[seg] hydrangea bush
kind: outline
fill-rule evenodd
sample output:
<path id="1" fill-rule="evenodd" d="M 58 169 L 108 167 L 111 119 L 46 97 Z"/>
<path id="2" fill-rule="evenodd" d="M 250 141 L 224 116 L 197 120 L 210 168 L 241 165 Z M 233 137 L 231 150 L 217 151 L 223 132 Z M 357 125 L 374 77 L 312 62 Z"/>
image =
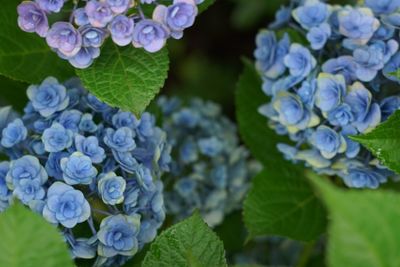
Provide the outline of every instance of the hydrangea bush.
<path id="1" fill-rule="evenodd" d="M 167 38 L 182 39 L 184 29 L 192 26 L 198 11 L 197 5 L 205 0 L 175 0 L 165 5 L 153 0 L 91 0 L 87 1 L 73 0 L 36 0 L 34 1 L 23 1 L 18 7 L 18 25 L 23 31 L 33 32 L 46 39 L 47 44 L 62 58 L 69 61 L 76 68 L 88 68 L 100 54 L 100 48 L 109 36 L 117 46 L 132 45 L 137 48 L 142 48 L 151 53 L 159 51 L 165 45 Z M 66 21 L 56 21 L 50 25 L 49 21 L 60 19 L 55 13 L 70 13 Z M 147 17 L 145 11 L 153 9 L 152 18 Z M 68 2 L 73 3 L 67 6 Z"/>
<path id="2" fill-rule="evenodd" d="M 212 102 L 204 101 L 198 98 L 193 98 L 186 104 L 179 98 L 160 97 L 157 102 L 162 111 L 163 117 L 162 127 L 167 133 L 172 149 L 173 159 L 170 172 L 165 179 L 166 188 L 165 199 L 167 214 L 174 215 L 177 220 L 190 216 L 197 208 L 206 222 L 211 226 L 219 225 L 223 220 L 225 215 L 240 206 L 249 186 L 251 176 L 259 170 L 258 164 L 249 160 L 249 153 L 239 142 L 236 126 L 226 117 L 222 115 L 220 106 Z"/>
<path id="3" fill-rule="evenodd" d="M 399 13 L 400 1 L 394 0 L 375 1 L 371 0 L 362 1 L 354 6 L 331 5 L 319 0 L 291 1 L 290 6 L 282 7 L 276 15 L 276 20 L 266 29 L 260 31 L 256 39 L 257 48 L 254 53 L 256 60 L 256 66 L 263 80 L 262 89 L 271 101 L 260 107 L 259 112 L 268 118 L 269 125 L 280 135 L 287 135 L 295 144 L 278 143 L 278 148 L 288 160 L 295 162 L 303 162 L 319 173 L 339 176 L 347 186 L 358 188 L 376 188 L 394 175 L 366 150 L 357 143 L 351 140 L 350 136 L 369 132 L 386 119 L 400 107 L 400 95 L 397 88 L 400 80 L 392 73 L 400 67 L 399 36 L 398 28 L 400 24 Z M 291 28 L 292 37 L 286 31 Z"/>
<path id="4" fill-rule="evenodd" d="M 169 171 L 170 151 L 165 132 L 155 126 L 154 116 L 145 112 L 139 120 L 133 114 L 110 107 L 86 91 L 77 79 L 72 79 L 63 84 L 58 82 L 55 78 L 49 77 L 39 85 L 31 85 L 27 91 L 29 102 L 21 118 L 16 118 L 3 111 L 0 125 L 6 124 L 1 135 L 1 151 L 9 157 L 9 161 L 0 162 L 0 210 L 6 209 L 14 196 L 49 222 L 59 226 L 75 258 L 94 259 L 94 266 L 118 266 L 134 255 L 155 238 L 158 229 L 165 219 L 165 215 L 162 192 L 163 186 L 158 178 L 165 171 Z M 82 235 L 83 229 L 87 229 L 90 235 Z"/>

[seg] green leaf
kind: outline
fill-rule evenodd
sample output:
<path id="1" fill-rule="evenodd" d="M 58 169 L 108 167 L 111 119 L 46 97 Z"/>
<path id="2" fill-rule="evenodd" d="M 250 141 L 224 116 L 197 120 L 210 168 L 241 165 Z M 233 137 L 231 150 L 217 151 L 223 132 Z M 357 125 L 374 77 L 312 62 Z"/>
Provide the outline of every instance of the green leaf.
<path id="1" fill-rule="evenodd" d="M 17 25 L 17 6 L 22 1 L 10 0 L 2 1 L 0 11 L 0 73 L 13 79 L 24 81 L 30 83 L 38 83 L 48 76 L 53 76 L 62 80 L 69 78 L 73 75 L 73 69 L 67 61 L 61 59 L 47 46 L 46 41 L 35 34 L 23 32 Z"/>
<path id="2" fill-rule="evenodd" d="M 326 220 L 324 210 L 305 177 L 303 168 L 283 159 L 282 154 L 275 148 L 278 142 L 289 142 L 287 138 L 278 135 L 268 127 L 266 118 L 256 112 L 259 106 L 270 101 L 263 93 L 261 89 L 261 78 L 251 63 L 246 59 L 244 72 L 239 80 L 236 95 L 237 118 L 239 123 L 239 130 L 244 141 L 256 158 L 264 164 L 265 169 L 253 179 L 252 185 L 244 204 L 244 221 L 250 233 L 250 238 L 261 235 L 277 235 L 286 236 L 294 239 L 307 241 L 315 239 L 324 231 Z"/>
<path id="3" fill-rule="evenodd" d="M 212 266 L 214 267 L 227 266 L 223 244 L 204 222 L 198 213 L 194 213 L 196 214 L 164 231 L 151 246 L 149 251 L 142 264 L 142 267 L 168 267 L 172 266 L 179 267 L 189 266 L 196 267 L 207 267 Z"/>
<path id="4" fill-rule="evenodd" d="M 26 104 L 28 100 L 26 93 L 26 89 L 27 89 L 29 85 L 25 83 L 10 79 L 4 76 L 0 75 L 0 106 L 8 105 L 12 105 L 13 108 L 19 111 L 22 111 Z"/>
<path id="5" fill-rule="evenodd" d="M 121 48 L 116 45 L 109 39 L 105 44 L 101 52 L 101 56 L 97 59 L 91 67 L 83 70 L 77 70 L 77 74 L 81 79 L 88 90 L 101 100 L 114 107 L 118 107 L 124 110 L 134 112 L 137 116 L 143 111 L 159 91 L 167 77 L 169 62 L 167 49 L 163 48 L 160 52 L 154 53 L 149 53 L 142 49 L 137 49 L 130 46 Z"/>
<path id="6" fill-rule="evenodd" d="M 328 266 L 333 267 L 341 267 L 345 266 L 358 267 L 395 267 L 399 266 L 400 231 L 399 227 L 400 221 L 400 195 L 389 191 L 349 190 L 345 191 L 334 187 L 334 186 L 314 175 L 310 175 L 311 180 L 320 193 L 320 196 L 325 202 L 330 214 L 330 221 L 328 229 L 329 241 L 328 239 L 327 256 Z"/>
<path id="7" fill-rule="evenodd" d="M 259 174 L 253 179 L 252 186 L 244 203 L 244 220 L 249 232 L 250 238 L 263 235 L 274 235 L 285 236 L 294 239 L 304 241 L 310 241 L 315 239 L 324 232 L 326 223 L 326 216 L 325 211 L 322 205 L 315 195 L 300 167 L 281 164 L 277 164 L 275 168 L 266 169 Z"/>
<path id="8" fill-rule="evenodd" d="M 393 115 L 390 116 L 388 120 L 384 122 L 372 131 L 366 134 L 357 136 L 352 136 L 351 138 L 356 141 L 360 143 L 369 149 L 381 162 L 383 164 L 399 174 L 400 172 L 400 149 L 398 149 L 400 146 L 400 137 L 399 133 L 400 125 L 400 111 L 396 111 Z"/>
<path id="9" fill-rule="evenodd" d="M 205 11 L 207 9 L 213 4 L 214 4 L 216 0 L 205 0 L 204 2 L 199 5 L 198 4 L 199 13 L 201 13 Z"/>
<path id="10" fill-rule="evenodd" d="M 74 267 L 73 263 L 67 247 L 56 227 L 52 226 L 41 217 L 26 208 L 20 204 L 16 203 L 3 213 L 0 216 L 0 266 L 15 267 Z"/>

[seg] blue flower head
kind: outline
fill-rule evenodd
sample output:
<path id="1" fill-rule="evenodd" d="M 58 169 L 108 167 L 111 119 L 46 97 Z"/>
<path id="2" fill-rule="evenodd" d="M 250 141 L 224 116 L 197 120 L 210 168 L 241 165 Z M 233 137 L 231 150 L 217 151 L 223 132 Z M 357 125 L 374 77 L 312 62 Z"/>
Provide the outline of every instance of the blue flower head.
<path id="1" fill-rule="evenodd" d="M 317 80 L 318 86 L 317 85 L 316 98 L 315 105 L 321 109 L 321 111 L 326 112 L 330 111 L 338 106 L 342 101 L 342 99 L 346 92 L 346 85 L 344 77 L 341 75 L 334 75 L 326 73 L 320 73 Z"/>
<path id="2" fill-rule="evenodd" d="M 122 203 L 124 199 L 124 192 L 126 188 L 126 181 L 121 177 L 112 172 L 102 175 L 100 175 L 98 181 L 98 188 L 104 203 L 111 205 L 114 205 Z"/>
<path id="3" fill-rule="evenodd" d="M 45 149 L 48 152 L 59 152 L 71 146 L 73 142 L 73 135 L 72 131 L 64 128 L 65 127 L 58 123 L 54 123 L 51 127 L 44 130 L 42 137 L 42 142 L 44 143 Z"/>
<path id="4" fill-rule="evenodd" d="M 78 259 L 92 259 L 99 266 L 119 266 L 131 258 L 148 243 L 152 242 L 165 219 L 163 184 L 159 179 L 162 174 L 171 168 L 171 146 L 164 131 L 156 126 L 155 118 L 148 112 L 137 118 L 129 112 L 123 112 L 109 106 L 87 92 L 76 78 L 62 84 L 51 78 L 42 83 L 46 86 L 33 86 L 27 93 L 32 94 L 21 118 L 9 108 L 0 109 L 0 128 L 2 135 L 2 143 L 0 149 L 10 160 L 0 163 L 0 213 L 8 208 L 11 198 L 15 197 L 32 210 L 59 227 L 71 249 L 71 255 Z M 215 109 L 207 105 L 207 113 L 213 113 Z M 89 229 L 89 234 L 82 235 L 81 229 Z M 204 151 L 212 153 L 212 149 L 204 145 Z"/>
<path id="5" fill-rule="evenodd" d="M 316 65 L 316 61 L 308 49 L 299 44 L 292 44 L 290 48 L 289 52 L 284 58 L 284 62 L 285 66 L 289 69 L 291 75 L 295 77 L 300 77 L 304 78 L 314 69 Z"/>
<path id="6" fill-rule="evenodd" d="M 1 145 L 6 148 L 10 148 L 19 143 L 25 140 L 27 136 L 27 130 L 23 123 L 20 119 L 17 119 L 12 122 L 8 124 L 6 128 L 3 129 L 2 134 L 1 141 Z"/>
<path id="7" fill-rule="evenodd" d="M 268 66 L 280 61 L 275 60 L 278 43 L 275 36 L 288 31 L 284 27 L 289 26 L 293 32 L 289 35 L 299 43 L 292 43 L 283 60 L 284 67 L 278 76 L 268 76 L 263 71 L 259 72 L 262 83 L 261 89 L 268 97 L 269 101 L 258 107 L 258 112 L 268 120 L 269 127 L 275 130 L 277 134 L 289 136 L 290 142 L 277 144 L 277 149 L 283 154 L 284 158 L 296 164 L 302 163 L 311 168 L 317 173 L 332 176 L 339 176 L 347 186 L 358 188 L 377 188 L 395 174 L 384 166 L 366 149 L 351 139 L 352 136 L 367 133 L 383 122 L 400 107 L 400 94 L 396 92 L 400 80 L 396 73 L 400 68 L 399 38 L 398 31 L 400 27 L 400 1 L 383 0 L 379 1 L 371 0 L 359 1 L 353 5 L 330 5 L 320 0 L 304 0 L 302 1 L 291 1 L 290 5 L 281 9 L 277 14 L 277 23 L 273 23 L 268 29 L 262 29 L 259 35 L 266 45 L 262 51 Z M 195 159 L 196 151 L 187 143 L 180 152 Z M 223 184 L 223 170 L 216 170 L 220 175 L 216 182 Z M 260 70 L 260 57 L 255 53 L 256 68 Z M 197 203 L 196 189 L 192 195 L 192 202 Z M 204 174 L 196 174 L 196 181 L 204 179 Z M 211 199 L 215 201 L 223 194 L 215 193 Z M 285 17 L 287 12 L 292 12 L 293 21 Z M 258 38 L 256 52 L 260 53 L 260 43 Z M 212 217 L 217 218 L 221 213 L 215 213 Z M 180 207 L 176 202 L 173 208 Z M 199 166 L 200 171 L 205 166 Z"/>
<path id="8" fill-rule="evenodd" d="M 43 81 L 41 85 L 32 85 L 28 88 L 27 93 L 30 100 L 35 111 L 39 112 L 43 117 L 48 117 L 56 112 L 64 110 L 68 106 L 69 102 L 69 98 L 66 92 L 66 88 L 61 84 L 53 77 L 50 77 Z"/>
<path id="9" fill-rule="evenodd" d="M 370 39 L 373 35 L 375 31 L 379 28 L 380 24 L 379 20 L 375 18 L 370 8 L 362 7 L 359 8 L 352 8 L 348 9 L 346 8 L 340 11 L 338 15 L 339 23 L 339 27 L 340 33 L 349 38 L 354 44 L 361 45 L 365 45 Z"/>
<path id="10" fill-rule="evenodd" d="M 285 72 L 286 68 L 283 61 L 284 56 L 288 53 L 290 44 L 289 36 L 286 33 L 281 40 L 277 41 L 275 33 L 271 31 L 267 31 L 263 30 L 257 35 L 256 42 L 257 47 L 254 53 L 256 60 L 256 65 L 258 70 L 267 78 L 272 79 L 276 79 Z"/>
<path id="11" fill-rule="evenodd" d="M 99 255 L 105 257 L 112 257 L 118 255 L 132 256 L 137 252 L 139 247 L 137 237 L 140 227 L 140 217 L 135 215 L 129 216 L 123 215 L 118 215 L 110 216 L 102 220 L 100 227 L 100 231 L 96 234 L 99 241 L 98 250 Z"/>
<path id="12" fill-rule="evenodd" d="M 112 149 L 119 152 L 128 152 L 133 150 L 136 146 L 136 144 L 133 138 L 134 136 L 133 132 L 130 128 L 126 127 L 122 127 L 117 130 L 115 130 L 111 128 L 106 129 L 106 134 L 104 138 L 104 143 Z"/>
<path id="13" fill-rule="evenodd" d="M 318 0 L 305 0 L 303 5 L 297 8 L 293 12 L 293 16 L 296 21 L 305 29 L 309 29 L 320 25 L 326 21 L 327 21 L 331 12 L 331 7 L 328 5 Z"/>
<path id="14" fill-rule="evenodd" d="M 61 158 L 60 165 L 63 172 L 63 178 L 66 183 L 70 185 L 83 184 L 91 184 L 97 175 L 98 171 L 92 164 L 91 158 L 79 152 L 75 152 L 67 158 Z"/>
<path id="15" fill-rule="evenodd" d="M 201 100 L 196 98 L 192 99 L 186 104 L 176 98 L 160 97 L 157 102 L 164 114 L 163 127 L 166 131 L 172 145 L 172 153 L 178 156 L 171 161 L 171 174 L 166 177 L 166 181 L 168 190 L 165 197 L 167 212 L 179 220 L 190 215 L 195 209 L 199 210 L 209 225 L 214 226 L 221 223 L 225 215 L 236 209 L 243 199 L 249 184 L 249 179 L 254 172 L 248 159 L 248 152 L 240 146 L 235 125 L 223 115 L 219 106 L 214 103 Z"/>
<path id="16" fill-rule="evenodd" d="M 65 184 L 61 182 L 55 182 L 48 190 L 46 203 L 43 210 L 43 217 L 50 222 L 56 224 L 60 223 L 67 228 L 73 228 L 77 224 L 86 221 L 90 216 L 90 206 L 86 199 L 81 191 L 75 189 L 71 186 Z"/>

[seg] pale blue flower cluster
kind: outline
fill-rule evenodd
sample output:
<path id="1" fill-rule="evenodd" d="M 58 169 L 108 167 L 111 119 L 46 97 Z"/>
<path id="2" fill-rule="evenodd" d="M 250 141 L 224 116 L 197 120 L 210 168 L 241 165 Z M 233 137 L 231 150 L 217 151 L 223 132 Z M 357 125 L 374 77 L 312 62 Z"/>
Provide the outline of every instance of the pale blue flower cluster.
<path id="1" fill-rule="evenodd" d="M 244 147 L 240 146 L 236 127 L 227 117 L 223 116 L 220 106 L 214 103 L 195 98 L 186 103 L 177 98 L 160 97 L 157 102 L 163 114 L 163 129 L 167 132 L 169 140 L 173 148 L 172 152 L 173 158 L 170 171 L 165 180 L 166 188 L 164 193 L 167 213 L 174 216 L 178 220 L 189 216 L 197 209 L 210 226 L 219 225 L 223 220 L 225 215 L 239 207 L 249 186 L 250 178 L 257 172 L 259 167 L 257 163 L 249 161 L 249 153 Z"/>
<path id="2" fill-rule="evenodd" d="M 100 54 L 100 48 L 109 36 L 117 46 L 126 46 L 130 44 L 137 48 L 142 48 L 151 53 L 156 52 L 163 48 L 168 38 L 180 39 L 183 35 L 183 31 L 193 25 L 198 12 L 198 6 L 205 0 L 174 0 L 167 6 L 152 0 L 139 1 L 135 0 L 96 0 L 74 1 L 69 21 L 58 21 L 49 26 L 49 20 L 53 19 L 52 15 L 58 13 L 64 9 L 70 12 L 71 6 L 65 7 L 66 0 L 37 0 L 33 1 L 24 1 L 17 7 L 18 17 L 18 24 L 21 29 L 27 32 L 34 32 L 46 39 L 47 44 L 61 57 L 77 68 L 88 68 Z M 152 18 L 148 18 L 148 11 L 152 12 Z"/>
<path id="3" fill-rule="evenodd" d="M 279 10 L 274 21 L 269 28 L 261 30 L 257 36 L 254 55 L 256 59 L 256 67 L 263 80 L 262 90 L 270 98 L 270 102 L 260 107 L 259 112 L 268 118 L 270 127 L 274 128 L 279 135 L 289 135 L 294 144 L 278 144 L 278 148 L 288 160 L 295 162 L 303 162 L 319 173 L 339 176 L 347 186 L 358 188 L 376 188 L 395 174 L 386 168 L 363 147 L 351 140 L 350 136 L 366 133 L 372 130 L 400 107 L 400 95 L 396 89 L 400 81 L 393 73 L 400 68 L 399 34 L 400 18 L 400 1 L 396 0 L 381 1 L 371 0 L 362 1 L 356 6 L 330 5 L 321 0 L 308 0 L 300 1 L 292 0 L 290 5 Z M 292 37 L 287 33 L 290 28 Z"/>
<path id="4" fill-rule="evenodd" d="M 72 79 L 63 84 L 50 77 L 38 85 L 31 85 L 28 89 L 29 102 L 22 117 L 16 118 L 9 107 L 0 109 L 0 151 L 8 156 L 10 161 L 0 162 L 0 211 L 6 210 L 13 198 L 19 200 L 53 224 L 58 225 L 71 249 L 72 255 L 77 258 L 90 259 L 95 266 L 117 266 L 136 254 L 146 244 L 152 241 L 165 218 L 163 198 L 163 185 L 159 179 L 162 173 L 169 170 L 170 158 L 170 146 L 167 142 L 165 132 L 155 126 L 155 117 L 145 112 L 140 119 L 131 113 L 112 108 L 99 100 L 84 89 L 78 79 Z M 81 223 L 90 230 L 87 236 L 82 236 Z"/>

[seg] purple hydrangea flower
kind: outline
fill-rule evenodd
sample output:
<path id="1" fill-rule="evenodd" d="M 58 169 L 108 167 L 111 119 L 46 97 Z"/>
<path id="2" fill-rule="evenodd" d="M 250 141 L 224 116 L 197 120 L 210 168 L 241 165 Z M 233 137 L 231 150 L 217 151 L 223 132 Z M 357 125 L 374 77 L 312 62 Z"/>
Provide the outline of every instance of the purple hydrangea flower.
<path id="1" fill-rule="evenodd" d="M 89 20 L 85 10 L 85 8 L 78 8 L 73 12 L 74 20 L 75 24 L 79 26 L 83 26 L 89 24 Z"/>
<path id="2" fill-rule="evenodd" d="M 82 37 L 78 30 L 71 24 L 67 22 L 57 22 L 52 25 L 46 37 L 46 41 L 50 47 L 55 49 L 65 57 L 73 57 L 78 53 L 82 46 Z"/>
<path id="3" fill-rule="evenodd" d="M 107 32 L 105 29 L 99 28 L 94 27 L 90 25 L 85 25 L 81 27 L 80 26 L 79 31 L 82 37 L 82 46 L 87 47 L 93 47 L 97 48 L 101 47 L 103 43 L 107 36 Z"/>
<path id="4" fill-rule="evenodd" d="M 108 3 L 94 0 L 91 0 L 86 4 L 85 9 L 89 21 L 92 26 L 101 28 L 106 26 L 113 18 L 113 14 L 111 9 Z"/>
<path id="5" fill-rule="evenodd" d="M 21 29 L 27 32 L 36 32 L 40 37 L 45 37 L 48 31 L 49 27 L 48 20 L 45 12 L 41 9 L 37 3 L 29 1 L 25 1 L 18 5 L 17 9 L 18 15 L 18 24 Z"/>
<path id="6" fill-rule="evenodd" d="M 43 11 L 50 13 L 52 12 L 56 13 L 60 12 L 61 9 L 64 5 L 65 0 L 35 0 Z"/>
<path id="7" fill-rule="evenodd" d="M 110 7 L 111 10 L 116 14 L 121 14 L 127 11 L 129 7 L 131 7 L 133 3 L 133 1 L 131 0 L 106 0 L 106 2 Z"/>
<path id="8" fill-rule="evenodd" d="M 173 4 L 167 7 L 163 5 L 158 5 L 154 11 L 153 18 L 158 21 L 162 21 L 166 25 L 167 25 L 171 32 L 171 36 L 176 39 L 182 38 L 183 34 L 183 30 L 192 26 L 197 15 L 198 11 L 196 4 L 193 0 L 174 0 Z"/>
<path id="9" fill-rule="evenodd" d="M 75 67 L 81 69 L 83 69 L 88 67 L 93 63 L 94 59 L 98 58 L 100 55 L 100 50 L 99 48 L 91 47 L 82 47 L 76 55 L 68 59 L 69 62 Z"/>
<path id="10" fill-rule="evenodd" d="M 125 46 L 131 43 L 132 42 L 134 27 L 134 23 L 133 19 L 129 18 L 124 15 L 117 15 L 108 26 L 108 28 L 111 34 L 112 39 L 116 44 L 121 46 Z"/>
<path id="11" fill-rule="evenodd" d="M 169 35 L 168 29 L 161 23 L 157 21 L 148 19 L 144 19 L 137 23 L 134 29 L 133 36 L 133 45 L 138 48 L 143 47 L 146 51 L 151 52 L 156 52 L 163 48 Z"/>

